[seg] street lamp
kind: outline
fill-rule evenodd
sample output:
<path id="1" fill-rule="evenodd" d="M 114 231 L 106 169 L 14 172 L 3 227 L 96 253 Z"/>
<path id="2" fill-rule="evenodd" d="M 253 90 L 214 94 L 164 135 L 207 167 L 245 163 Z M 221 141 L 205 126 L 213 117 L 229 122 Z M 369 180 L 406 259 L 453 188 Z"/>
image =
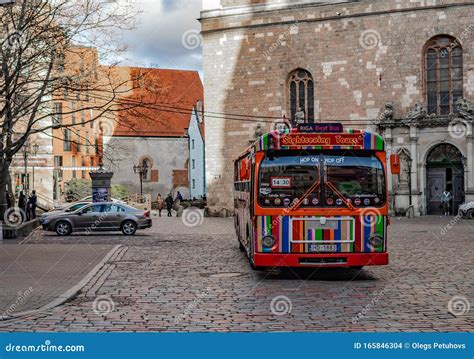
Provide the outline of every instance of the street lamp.
<path id="1" fill-rule="evenodd" d="M 463 173 L 464 177 L 463 180 L 465 181 L 464 188 L 468 189 L 470 184 L 468 182 L 469 177 L 468 174 L 469 173 L 468 168 L 468 161 L 467 157 L 463 156 L 462 156 L 461 160 L 463 168 Z M 464 190 L 463 193 L 465 193 Z"/>
<path id="2" fill-rule="evenodd" d="M 408 169 L 409 179 L 408 183 L 409 189 L 409 205 L 411 208 L 412 204 L 412 167 L 413 161 L 411 157 L 408 157 L 407 159 Z"/>
<path id="3" fill-rule="evenodd" d="M 148 166 L 146 162 L 144 162 L 140 165 L 134 165 L 133 168 L 135 174 L 139 174 L 140 182 L 140 191 L 142 197 L 143 195 L 143 180 L 144 176 L 146 176 L 148 172 Z"/>
<path id="4" fill-rule="evenodd" d="M 28 159 L 29 143 L 26 141 L 23 146 L 23 150 L 24 164 L 24 172 L 23 183 L 22 183 L 25 194 L 26 195 L 28 196 L 28 182 L 29 182 L 27 178 L 28 176 Z"/>
<path id="5" fill-rule="evenodd" d="M 33 190 L 35 190 L 35 164 L 33 161 L 32 172 L 32 182 Z M 38 153 L 39 149 L 39 145 L 35 143 L 32 147 L 33 151 L 33 153 L 35 156 L 36 157 Z"/>

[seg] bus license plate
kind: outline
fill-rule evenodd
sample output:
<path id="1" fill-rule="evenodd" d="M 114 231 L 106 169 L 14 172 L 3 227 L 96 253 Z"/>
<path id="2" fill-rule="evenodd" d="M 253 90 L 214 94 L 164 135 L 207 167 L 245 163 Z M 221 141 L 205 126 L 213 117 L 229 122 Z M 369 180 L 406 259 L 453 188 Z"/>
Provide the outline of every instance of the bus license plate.
<path id="1" fill-rule="evenodd" d="M 310 245 L 310 252 L 315 253 L 327 253 L 336 252 L 337 250 L 337 245 Z"/>

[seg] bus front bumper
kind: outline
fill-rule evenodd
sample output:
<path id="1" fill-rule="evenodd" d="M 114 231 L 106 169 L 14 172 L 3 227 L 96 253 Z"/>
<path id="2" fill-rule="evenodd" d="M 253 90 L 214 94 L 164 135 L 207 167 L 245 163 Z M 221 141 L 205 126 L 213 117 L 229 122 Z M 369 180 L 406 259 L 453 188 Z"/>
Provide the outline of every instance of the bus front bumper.
<path id="1" fill-rule="evenodd" d="M 254 255 L 254 265 L 257 267 L 355 267 L 368 266 L 389 265 L 389 258 L 388 253 L 354 253 L 322 254 L 264 254 L 258 253 Z"/>

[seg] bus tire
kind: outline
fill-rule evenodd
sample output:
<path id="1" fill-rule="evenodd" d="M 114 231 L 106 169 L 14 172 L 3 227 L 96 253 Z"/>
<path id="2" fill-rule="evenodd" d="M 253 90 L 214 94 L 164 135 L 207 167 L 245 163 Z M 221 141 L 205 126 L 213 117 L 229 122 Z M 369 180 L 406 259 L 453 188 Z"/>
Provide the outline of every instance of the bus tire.
<path id="1" fill-rule="evenodd" d="M 239 250 L 242 252 L 246 252 L 246 249 L 243 244 L 239 241 Z"/>
<path id="2" fill-rule="evenodd" d="M 351 266 L 353 267 L 349 267 L 349 269 L 354 270 L 361 270 L 365 267 L 363 266 Z"/>

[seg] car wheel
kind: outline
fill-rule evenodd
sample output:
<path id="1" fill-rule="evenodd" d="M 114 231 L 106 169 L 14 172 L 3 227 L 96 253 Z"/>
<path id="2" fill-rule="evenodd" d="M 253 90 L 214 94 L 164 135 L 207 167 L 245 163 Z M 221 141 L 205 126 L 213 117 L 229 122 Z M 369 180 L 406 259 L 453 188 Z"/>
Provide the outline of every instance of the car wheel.
<path id="1" fill-rule="evenodd" d="M 126 221 L 122 224 L 121 229 L 123 234 L 129 236 L 131 236 L 135 234 L 137 230 L 137 226 L 135 222 L 131 221 Z"/>
<path id="2" fill-rule="evenodd" d="M 65 221 L 59 221 L 55 226 L 55 232 L 60 236 L 67 236 L 71 234 L 72 232 L 72 227 L 70 223 Z"/>
<path id="3" fill-rule="evenodd" d="M 466 217 L 466 218 L 470 219 L 474 219 L 474 209 L 472 209 L 468 211 Z"/>

